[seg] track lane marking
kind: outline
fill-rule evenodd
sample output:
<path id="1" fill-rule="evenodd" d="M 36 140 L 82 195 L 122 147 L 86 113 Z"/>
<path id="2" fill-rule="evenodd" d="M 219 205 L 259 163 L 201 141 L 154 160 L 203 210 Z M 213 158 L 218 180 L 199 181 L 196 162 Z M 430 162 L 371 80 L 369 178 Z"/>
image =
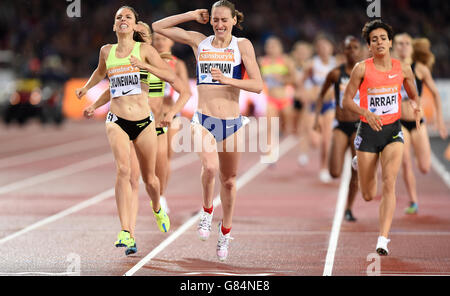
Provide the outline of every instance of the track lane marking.
<path id="1" fill-rule="evenodd" d="M 134 274 L 158 254 L 166 248 L 198 221 L 201 211 L 193 216 L 184 223 L 175 231 L 142 259 L 134 266 L 123 275 L 125 276 L 131 276 Z M 236 191 L 237 191 L 244 186 L 267 168 L 270 164 L 262 163 L 258 161 L 258 162 L 242 175 L 236 182 Z M 280 145 L 280 149 L 279 156 L 280 158 L 297 144 L 297 140 L 293 137 L 289 135 Z M 220 195 L 217 195 L 213 201 L 213 206 L 216 207 L 221 204 Z"/>

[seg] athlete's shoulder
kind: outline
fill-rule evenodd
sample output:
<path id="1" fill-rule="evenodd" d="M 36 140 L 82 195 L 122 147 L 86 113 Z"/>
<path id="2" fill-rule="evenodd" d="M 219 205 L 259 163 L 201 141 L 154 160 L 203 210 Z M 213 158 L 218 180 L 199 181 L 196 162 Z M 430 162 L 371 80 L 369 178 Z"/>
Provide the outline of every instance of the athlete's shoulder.
<path id="1" fill-rule="evenodd" d="M 106 59 L 108 56 L 111 49 L 113 45 L 114 44 L 107 44 L 103 45 L 100 49 L 100 55 L 104 57 Z"/>
<path id="2" fill-rule="evenodd" d="M 100 52 L 105 52 L 103 53 L 109 52 L 113 45 L 114 44 L 107 44 L 103 45 L 100 49 Z"/>
<path id="3" fill-rule="evenodd" d="M 343 65 L 345 66 L 345 64 L 342 64 L 341 65 L 334 67 L 328 74 L 328 75 L 333 81 L 337 81 L 339 77 L 341 74 L 341 70 Z"/>
<path id="4" fill-rule="evenodd" d="M 366 61 L 368 60 L 362 60 L 364 61 L 357 62 L 354 67 L 352 71 L 352 75 L 355 75 L 359 77 L 363 77 L 365 73 L 366 67 Z"/>
<path id="5" fill-rule="evenodd" d="M 242 37 L 236 37 L 237 39 L 237 43 L 240 49 L 241 47 L 248 48 L 253 48 L 253 46 L 250 40 L 246 38 Z"/>
<path id="6" fill-rule="evenodd" d="M 254 47 L 253 46 L 251 42 L 251 41 L 246 38 L 238 38 L 237 42 L 240 53 L 245 55 L 246 54 L 255 55 Z"/>

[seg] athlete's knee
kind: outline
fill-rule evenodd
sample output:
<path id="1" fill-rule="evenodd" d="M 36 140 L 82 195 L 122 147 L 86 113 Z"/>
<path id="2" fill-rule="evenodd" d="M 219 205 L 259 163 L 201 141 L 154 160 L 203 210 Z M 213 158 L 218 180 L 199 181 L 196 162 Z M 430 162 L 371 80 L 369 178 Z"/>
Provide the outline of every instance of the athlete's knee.
<path id="1" fill-rule="evenodd" d="M 421 173 L 423 174 L 427 174 L 430 170 L 431 165 L 430 162 L 418 162 L 418 167 Z"/>
<path id="2" fill-rule="evenodd" d="M 155 184 L 159 184 L 159 180 L 156 174 L 152 174 L 148 173 L 149 174 L 144 174 L 142 177 L 144 183 L 149 186 L 154 187 L 157 185 Z"/>
<path id="3" fill-rule="evenodd" d="M 231 174 L 233 175 L 225 176 L 221 175 L 220 178 L 221 183 L 225 189 L 230 191 L 234 189 L 236 185 L 236 174 Z"/>
<path id="4" fill-rule="evenodd" d="M 337 166 L 330 166 L 329 169 L 330 174 L 332 178 L 340 178 L 341 174 L 341 170 L 338 169 Z"/>
<path id="5" fill-rule="evenodd" d="M 214 178 L 216 175 L 218 171 L 218 165 L 217 165 L 213 163 L 208 163 L 204 165 L 203 166 L 203 176 L 207 178 Z"/>
<path id="6" fill-rule="evenodd" d="M 130 179 L 131 175 L 131 169 L 129 165 L 125 164 L 120 164 L 120 163 L 116 165 L 117 174 L 118 178 L 121 178 Z"/>
<path id="7" fill-rule="evenodd" d="M 375 195 L 373 192 L 368 191 L 364 191 L 362 190 L 361 192 L 364 200 L 368 202 L 374 199 Z"/>

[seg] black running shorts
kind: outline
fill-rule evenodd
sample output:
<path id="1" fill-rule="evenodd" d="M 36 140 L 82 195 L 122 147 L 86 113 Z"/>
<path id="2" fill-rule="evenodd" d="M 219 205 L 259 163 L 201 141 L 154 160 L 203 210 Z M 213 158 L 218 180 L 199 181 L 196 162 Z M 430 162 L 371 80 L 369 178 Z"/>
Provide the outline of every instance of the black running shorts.
<path id="1" fill-rule="evenodd" d="M 399 120 L 394 122 L 394 123 L 382 126 L 382 130 L 378 132 L 372 129 L 369 124 L 361 121 L 358 127 L 357 134 L 354 141 L 354 145 L 356 150 L 365 152 L 378 153 L 382 152 L 385 147 L 389 144 L 395 142 L 399 142 L 404 143 L 402 130 L 401 125 Z"/>

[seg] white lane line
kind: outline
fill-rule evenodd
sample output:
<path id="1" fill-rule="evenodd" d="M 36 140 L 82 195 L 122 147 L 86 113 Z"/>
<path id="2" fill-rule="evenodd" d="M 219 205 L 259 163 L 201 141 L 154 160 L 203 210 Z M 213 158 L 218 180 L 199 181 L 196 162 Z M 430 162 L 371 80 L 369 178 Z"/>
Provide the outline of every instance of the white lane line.
<path id="1" fill-rule="evenodd" d="M 208 272 L 210 271 L 205 271 L 203 272 L 195 272 L 181 273 L 184 275 L 211 275 L 230 276 L 270 276 L 277 275 L 274 273 L 256 273 L 252 274 L 238 273 L 217 272 L 212 272 L 214 271 Z"/>
<path id="2" fill-rule="evenodd" d="M 106 147 L 108 142 L 101 141 L 97 141 L 90 139 L 84 139 L 63 144 L 52 147 L 49 147 L 29 152 L 22 154 L 0 159 L 0 168 L 4 168 L 9 167 L 26 164 L 32 162 L 49 159 L 73 153 L 77 153 L 105 145 Z"/>
<path id="3" fill-rule="evenodd" d="M 331 232 L 328 247 L 325 263 L 323 274 L 323 276 L 331 276 L 333 268 L 335 254 L 337 247 L 341 225 L 345 209 L 347 198 L 348 192 L 348 188 L 351 177 L 351 157 L 349 152 L 346 152 L 343 168 L 343 172 L 341 177 L 341 181 L 337 199 L 335 213 Z"/>
<path id="4" fill-rule="evenodd" d="M 0 240 L 0 245 L 15 238 L 45 225 L 53 222 L 74 213 L 86 208 L 94 205 L 102 201 L 114 196 L 115 192 L 113 187 L 86 200 L 56 214 L 36 222 L 26 227 L 21 230 L 11 234 L 1 239 Z M 190 163 L 194 162 L 197 158 L 195 154 L 192 153 L 179 157 L 173 160 L 171 168 L 174 170 L 178 169 Z M 141 181 L 142 184 L 142 178 Z"/>
<path id="5" fill-rule="evenodd" d="M 449 189 L 450 187 L 450 174 L 446 169 L 445 167 L 434 154 L 435 153 L 431 152 L 431 164 L 433 168 L 442 179 L 447 186 Z"/>
<path id="6" fill-rule="evenodd" d="M 162 251 L 179 237 L 198 221 L 201 212 L 199 212 L 188 220 L 183 224 L 166 239 L 160 243 L 160 244 L 128 271 L 123 276 L 131 276 L 135 273 L 146 264 L 159 253 Z M 236 183 L 236 191 L 237 191 L 246 184 L 267 168 L 269 164 L 262 163 L 258 162 L 239 178 Z M 290 136 L 280 144 L 280 148 L 279 157 L 280 157 L 286 153 L 295 146 L 297 142 L 295 138 Z M 221 202 L 219 194 L 214 198 L 213 203 L 214 207 L 219 206 Z"/>
<path id="7" fill-rule="evenodd" d="M 41 272 L 35 271 L 37 272 L 13 272 L 15 273 L 0 272 L 0 275 L 47 275 L 51 276 L 74 275 L 80 275 L 79 272 L 67 272 L 55 273 L 45 272 Z"/>
<path id="8" fill-rule="evenodd" d="M 66 166 L 62 168 L 57 169 L 41 174 L 30 177 L 16 182 L 10 183 L 6 185 L 0 187 L 0 195 L 31 186 L 50 181 L 55 179 L 60 178 L 79 172 L 94 168 L 108 163 L 112 163 L 112 153 L 107 153 L 95 157 Z"/>

